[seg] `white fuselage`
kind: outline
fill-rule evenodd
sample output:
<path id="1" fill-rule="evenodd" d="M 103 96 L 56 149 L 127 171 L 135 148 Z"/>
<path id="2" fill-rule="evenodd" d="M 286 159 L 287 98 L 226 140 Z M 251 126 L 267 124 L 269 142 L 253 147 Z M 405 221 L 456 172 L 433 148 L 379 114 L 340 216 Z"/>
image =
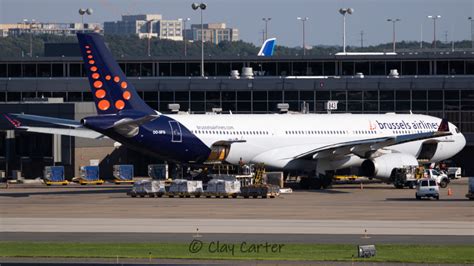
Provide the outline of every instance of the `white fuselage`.
<path id="1" fill-rule="evenodd" d="M 330 145 L 352 141 L 359 141 L 383 137 L 394 136 L 436 131 L 441 122 L 440 118 L 423 115 L 407 114 L 395 114 L 290 114 L 240 115 L 220 114 L 198 115 L 170 115 L 168 116 L 182 124 L 209 147 L 218 141 L 228 141 L 241 140 L 246 141 L 232 144 L 226 161 L 232 164 L 238 164 L 240 160 L 250 163 L 257 163 L 262 162 L 273 168 L 284 169 L 301 166 L 294 163 L 294 158 L 299 155 Z M 439 142 L 436 152 L 430 160 L 434 162 L 452 157 L 464 147 L 466 142 L 464 137 L 453 124 L 449 124 L 452 135 L 438 138 Z M 417 157 L 425 140 L 420 140 L 386 147 L 383 149 L 390 152 L 399 152 Z M 353 165 L 361 164 L 362 158 L 354 158 Z M 346 164 L 336 164 L 331 168 L 338 168 L 350 166 Z"/>

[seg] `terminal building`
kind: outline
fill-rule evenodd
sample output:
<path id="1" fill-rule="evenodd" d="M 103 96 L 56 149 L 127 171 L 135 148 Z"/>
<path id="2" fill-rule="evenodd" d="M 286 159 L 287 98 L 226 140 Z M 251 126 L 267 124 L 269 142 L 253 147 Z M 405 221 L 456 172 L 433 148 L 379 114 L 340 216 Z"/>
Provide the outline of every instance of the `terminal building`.
<path id="1" fill-rule="evenodd" d="M 255 56 L 215 57 L 205 57 L 205 78 L 200 78 L 200 57 L 177 58 L 165 57 L 119 58 L 119 64 L 146 102 L 152 107 L 164 113 L 169 112 L 168 105 L 174 103 L 180 104 L 180 110 L 192 113 L 209 113 L 215 108 L 222 108 L 223 113 L 278 113 L 277 103 L 288 103 L 291 111 L 302 111 L 302 105 L 308 113 L 327 113 L 324 107 L 327 100 L 338 100 L 338 110 L 333 112 L 366 113 L 416 113 L 444 117 L 459 127 L 467 139 L 467 147 L 453 159 L 456 164 L 463 167 L 465 176 L 474 174 L 474 167 L 471 162 L 474 145 L 474 54 L 470 52 L 408 52 L 395 55 L 374 54 L 370 55 L 287 56 L 264 58 Z M 0 58 L 0 113 L 26 113 L 74 119 L 96 114 L 88 82 L 84 75 L 81 57 L 44 57 L 40 58 Z M 134 163 L 137 175 L 146 175 L 146 164 L 158 162 L 154 159 L 131 151 L 107 139 L 97 140 L 53 136 L 16 131 L 1 117 L 0 122 L 0 171 L 22 170 L 24 176 L 31 178 L 39 175 L 45 165 L 64 164 L 70 176 L 76 175 L 80 166 L 89 164 L 90 160 L 100 160 L 102 178 L 110 178 L 113 164 Z M 241 72 L 243 67 L 252 67 L 253 73 L 239 76 L 230 76 L 232 69 Z"/>

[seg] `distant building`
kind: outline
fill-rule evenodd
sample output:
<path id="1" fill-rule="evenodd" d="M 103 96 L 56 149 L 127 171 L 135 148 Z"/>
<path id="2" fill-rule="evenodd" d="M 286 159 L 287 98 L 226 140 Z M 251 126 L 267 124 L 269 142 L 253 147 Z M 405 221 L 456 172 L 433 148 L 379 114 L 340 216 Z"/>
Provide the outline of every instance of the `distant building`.
<path id="1" fill-rule="evenodd" d="M 168 39 L 178 41 L 183 41 L 182 30 L 182 22 L 179 20 L 163 20 L 162 15 L 158 14 L 140 14 L 138 15 L 122 15 L 122 20 L 113 22 L 104 22 L 104 34 L 109 35 L 135 35 L 141 38 L 153 37 L 163 39 Z"/>
<path id="2" fill-rule="evenodd" d="M 231 41 L 231 42 L 239 40 L 239 30 L 236 28 L 227 28 L 225 23 L 210 23 L 203 25 L 203 38 L 205 42 L 211 42 L 217 44 L 223 41 Z M 201 40 L 201 24 L 192 24 L 190 29 L 186 30 L 186 35 L 187 39 L 197 41 Z"/>
<path id="3" fill-rule="evenodd" d="M 27 21 L 29 22 L 24 22 L 12 24 L 0 24 L 0 37 L 13 36 L 17 36 L 23 34 L 50 34 L 66 36 L 74 36 L 78 32 L 102 32 L 102 28 L 100 23 L 84 23 L 84 25 L 81 23 L 53 23 L 35 22 Z"/>

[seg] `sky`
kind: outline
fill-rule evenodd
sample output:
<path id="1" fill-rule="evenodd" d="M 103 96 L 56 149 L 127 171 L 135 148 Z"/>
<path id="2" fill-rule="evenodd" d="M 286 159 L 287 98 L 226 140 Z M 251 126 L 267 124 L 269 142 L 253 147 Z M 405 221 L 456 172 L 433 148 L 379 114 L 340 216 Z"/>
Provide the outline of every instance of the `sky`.
<path id="1" fill-rule="evenodd" d="M 471 39 L 471 23 L 467 18 L 474 15 L 474 0 L 285 0 L 203 0 L 208 6 L 204 13 L 204 22 L 226 22 L 228 26 L 239 28 L 241 40 L 258 44 L 262 42 L 262 32 L 265 27 L 262 17 L 272 18 L 268 25 L 268 36 L 278 38 L 278 45 L 292 46 L 302 46 L 302 22 L 295 18 L 300 17 L 310 17 L 306 24 L 306 45 L 342 45 L 342 16 L 338 13 L 339 8 L 352 8 L 356 11 L 347 17 L 347 30 L 346 37 L 348 45 L 360 45 L 361 31 L 363 31 L 364 45 L 392 42 L 392 23 L 386 22 L 387 18 L 398 18 L 402 20 L 396 24 L 397 40 L 420 40 L 421 32 L 425 41 L 433 41 L 433 21 L 426 15 L 441 15 L 441 19 L 437 20 L 437 39 L 443 41 L 447 32 L 448 41 Z M 25 18 L 43 22 L 80 22 L 78 8 L 92 8 L 95 13 L 84 18 L 85 22 L 119 21 L 122 14 L 162 14 L 164 19 L 191 18 L 190 23 L 200 23 L 199 11 L 192 10 L 191 5 L 194 1 L 178 0 L 0 0 L 0 23 L 19 23 Z"/>

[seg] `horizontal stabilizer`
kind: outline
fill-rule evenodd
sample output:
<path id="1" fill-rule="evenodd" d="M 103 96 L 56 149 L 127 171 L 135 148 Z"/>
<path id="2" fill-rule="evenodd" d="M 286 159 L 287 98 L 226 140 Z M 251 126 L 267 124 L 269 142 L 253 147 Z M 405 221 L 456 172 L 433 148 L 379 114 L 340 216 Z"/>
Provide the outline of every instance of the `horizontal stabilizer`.
<path id="1" fill-rule="evenodd" d="M 10 114 L 10 115 L 15 117 L 16 118 L 29 120 L 34 121 L 41 122 L 58 125 L 72 127 L 76 128 L 82 126 L 80 122 L 73 120 L 57 118 L 42 116 L 35 115 L 21 114 Z M 8 116 L 6 116 L 7 118 L 8 120 Z"/>

